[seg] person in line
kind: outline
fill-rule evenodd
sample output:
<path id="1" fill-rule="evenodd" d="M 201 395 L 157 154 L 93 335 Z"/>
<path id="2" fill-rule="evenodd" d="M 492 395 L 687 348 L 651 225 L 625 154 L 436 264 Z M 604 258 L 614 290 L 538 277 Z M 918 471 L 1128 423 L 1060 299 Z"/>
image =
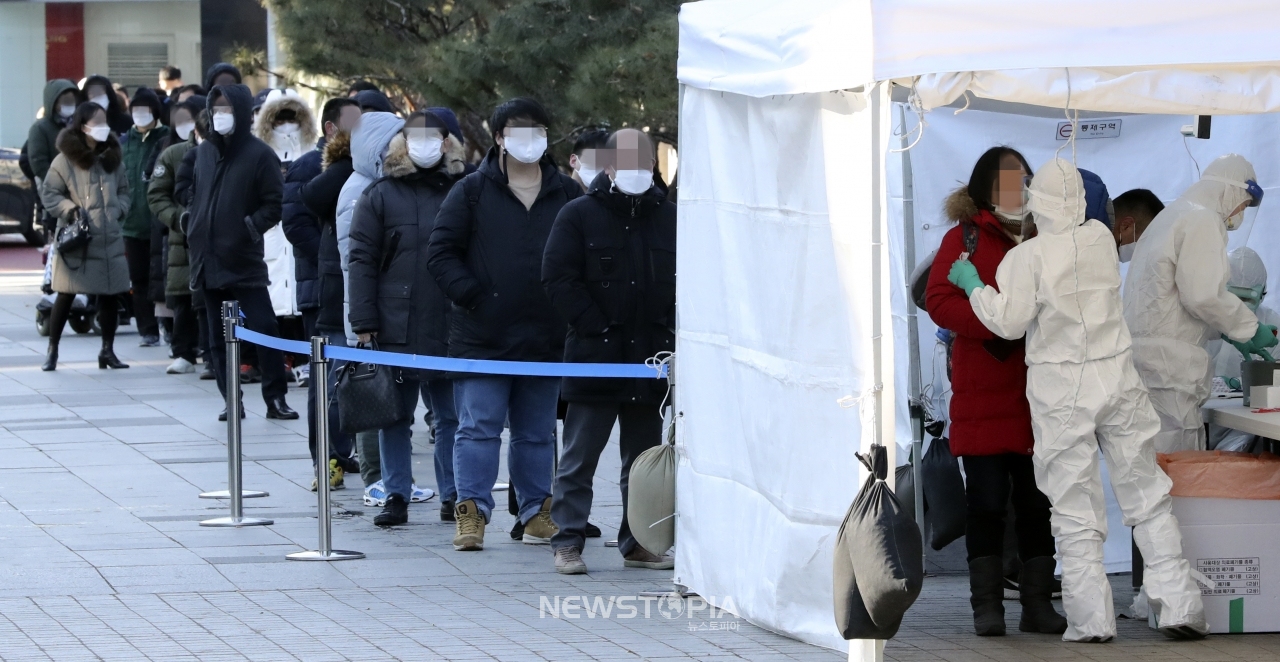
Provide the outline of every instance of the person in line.
<path id="1" fill-rule="evenodd" d="M 133 124 L 130 114 L 124 110 L 128 104 L 128 98 L 121 99 L 111 81 L 105 76 L 95 74 L 87 77 L 81 84 L 83 99 L 97 104 L 106 111 L 109 125 L 113 133 L 120 137 L 124 136 L 129 131 Z"/>
<path id="2" fill-rule="evenodd" d="M 58 155 L 57 140 L 62 130 L 70 124 L 81 101 L 80 91 L 72 81 L 64 79 L 49 80 L 43 91 L 43 116 L 35 121 L 29 129 L 27 143 L 27 154 L 30 167 L 34 174 L 38 190 L 46 176 L 53 160 Z"/>
<path id="3" fill-rule="evenodd" d="M 1132 189 L 1115 198 L 1113 204 L 1116 221 L 1112 229 L 1120 255 L 1120 262 L 1123 264 L 1131 261 L 1139 239 L 1156 216 L 1166 207 L 1154 193 L 1146 189 Z"/>
<path id="4" fill-rule="evenodd" d="M 371 90 L 364 90 L 357 93 L 354 98 L 364 113 L 373 112 L 381 112 L 395 114 L 395 109 L 387 97 L 379 90 L 373 89 Z"/>
<path id="5" fill-rule="evenodd" d="M 593 164 L 603 168 L 587 194 L 565 205 L 557 216 L 545 247 L 541 279 L 554 307 L 569 323 L 563 361 L 595 363 L 641 363 L 658 353 L 674 351 L 676 251 L 676 208 L 655 185 L 652 174 L 655 160 L 654 144 L 643 131 L 624 128 L 606 139 L 606 144 L 592 149 Z M 565 418 L 564 446 L 555 479 L 551 515 L 559 530 L 552 537 L 555 570 L 563 575 L 588 572 L 582 557 L 597 465 L 616 422 L 620 427 L 622 520 L 617 539 L 625 566 L 667 570 L 675 566 L 665 550 L 646 550 L 632 537 L 626 517 L 630 467 L 636 456 L 662 442 L 662 405 L 667 388 L 665 380 L 565 378 L 560 396 L 569 403 Z"/>
<path id="6" fill-rule="evenodd" d="M 377 341 L 379 350 L 430 356 L 447 356 L 450 305 L 426 267 L 427 245 L 441 205 L 463 172 L 460 142 L 450 134 L 443 119 L 422 110 L 410 115 L 401 134 L 390 140 L 383 164 L 383 176 L 365 190 L 354 211 L 349 241 L 350 323 L 361 344 Z M 397 387 L 406 412 L 405 419 L 379 432 L 383 484 L 387 493 L 384 510 L 373 519 L 376 526 L 392 526 L 407 523 L 413 481 L 411 427 L 421 388 L 425 387 L 436 428 L 434 467 L 442 501 L 456 500 L 452 458 L 457 421 L 452 381 L 439 373 L 405 370 Z"/>
<path id="7" fill-rule="evenodd" d="M 108 122 L 107 112 L 97 103 L 85 102 L 78 106 L 68 125 L 59 135 L 57 141 L 58 154 L 49 167 L 40 192 L 44 208 L 56 219 L 59 230 L 80 218 L 86 219 L 90 229 L 88 246 L 65 255 L 54 247 L 50 253 L 52 261 L 52 288 L 57 294 L 50 317 L 48 352 L 41 370 L 52 371 L 57 368 L 60 338 L 77 294 L 97 295 L 97 316 L 102 335 L 102 348 L 98 356 L 98 368 L 129 368 L 114 354 L 114 338 L 118 323 L 119 297 L 129 290 L 129 279 L 121 223 L 131 203 L 128 180 L 122 166 L 123 158 L 120 144 Z"/>
<path id="8" fill-rule="evenodd" d="M 268 146 L 251 135 L 252 95 L 244 85 L 217 85 L 206 102 L 213 131 L 195 150 L 194 187 L 187 234 L 193 286 L 201 290 L 205 299 L 214 372 L 222 395 L 226 393 L 225 349 L 221 311 L 225 301 L 238 300 L 246 328 L 277 337 L 278 328 L 267 289 L 268 275 L 263 253 L 263 234 L 279 221 L 283 184 L 278 158 Z M 295 420 L 299 415 L 286 403 L 287 384 L 283 360 L 278 350 L 258 346 L 263 372 L 262 394 L 267 406 L 266 418 Z M 226 410 L 218 418 L 225 421 Z"/>
<path id="9" fill-rule="evenodd" d="M 174 103 L 181 103 L 193 96 L 199 96 L 203 97 L 207 94 L 205 88 L 197 84 L 189 84 L 181 87 L 174 91 L 170 96 Z"/>
<path id="10" fill-rule="evenodd" d="M 152 171 L 146 199 L 156 220 L 167 229 L 167 254 L 165 268 L 165 304 L 173 313 L 174 326 L 171 345 L 175 359 L 166 369 L 166 374 L 188 374 L 194 372 L 200 345 L 200 338 L 205 332 L 200 325 L 201 321 L 190 287 L 190 272 L 186 235 L 179 220 L 187 207 L 176 198 L 176 179 L 183 158 L 197 146 L 201 136 L 208 133 L 207 122 L 199 128 L 197 120 L 208 101 L 203 97 L 193 97 L 187 101 L 176 104 L 171 112 L 172 129 L 171 144 L 159 156 Z"/>
<path id="11" fill-rule="evenodd" d="M 181 70 L 177 67 L 172 65 L 168 65 L 161 69 L 158 75 L 158 87 L 166 96 L 171 96 L 174 91 L 184 86 Z"/>
<path id="12" fill-rule="evenodd" d="M 122 221 L 125 246 L 132 285 L 134 314 L 142 348 L 161 345 L 159 325 L 150 293 L 152 250 L 153 218 L 147 199 L 150 174 L 148 168 L 169 138 L 170 128 L 160 124 L 159 119 L 162 109 L 159 98 L 150 88 L 140 87 L 129 105 L 134 124 L 128 131 L 123 147 L 124 168 L 128 178 L 132 199 L 129 213 Z"/>
<path id="13" fill-rule="evenodd" d="M 1228 255 L 1231 275 L 1227 285 L 1228 291 L 1240 299 L 1257 317 L 1262 324 L 1280 325 L 1280 314 L 1270 307 L 1262 304 L 1266 296 L 1267 269 L 1260 256 L 1252 248 L 1240 247 Z M 1214 358 L 1214 373 L 1228 388 L 1239 391 L 1242 387 L 1241 380 L 1242 362 L 1257 358 L 1244 355 L 1239 347 L 1232 343 L 1218 340 L 1210 342 L 1207 349 Z M 1261 450 L 1259 443 L 1263 438 L 1249 433 L 1216 425 L 1208 424 L 1208 450 L 1251 452 Z"/>
<path id="14" fill-rule="evenodd" d="M 541 261 L 552 224 L 564 205 L 582 194 L 581 187 L 546 158 L 548 113 L 533 99 L 518 98 L 499 104 L 488 123 L 495 143 L 477 170 L 452 189 L 442 207 L 429 244 L 428 268 L 453 305 L 448 353 L 456 358 L 554 362 L 563 361 L 566 322 L 558 315 L 541 284 Z M 508 420 L 510 429 L 508 471 L 519 502 L 518 522 L 524 525 L 523 542 L 546 545 L 557 530 L 551 518 L 551 486 L 559 379 L 489 375 L 468 375 L 455 379 L 455 405 L 460 423 L 455 441 L 454 467 L 457 492 L 455 550 L 476 551 L 483 549 L 484 529 L 494 506 L 492 491 L 498 475 L 501 434 Z"/>
<path id="15" fill-rule="evenodd" d="M 235 66 L 224 62 L 220 62 L 211 66 L 206 73 L 203 86 L 206 94 L 211 96 L 213 88 L 218 85 L 226 85 L 243 84 L 243 79 L 241 73 Z"/>
<path id="16" fill-rule="evenodd" d="M 1227 232 L 1241 227 L 1245 210 L 1260 204 L 1262 195 L 1253 166 L 1240 155 L 1229 154 L 1216 159 L 1205 168 L 1202 178 L 1156 216 L 1138 242 L 1124 285 L 1124 318 L 1133 337 L 1133 362 L 1150 392 L 1151 402 L 1160 418 L 1160 432 L 1154 444 L 1158 453 L 1206 449 L 1206 435 L 1200 410 L 1211 393 L 1211 357 L 1205 348 L 1208 342 L 1225 335 L 1228 339 L 1260 349 L 1276 345 L 1275 327 L 1260 323 L 1254 313 L 1238 298 L 1225 289 L 1231 274 L 1226 252 Z"/>
<path id="17" fill-rule="evenodd" d="M 343 303 L 342 320 L 348 344 L 356 344 L 357 337 L 350 325 L 349 312 L 349 240 L 352 218 L 360 196 L 369 185 L 383 176 L 381 167 L 391 140 L 399 134 L 405 124 L 402 119 L 390 113 L 371 110 L 363 113 L 351 136 L 350 146 L 352 170 L 338 193 L 335 220 L 336 239 L 343 281 Z M 364 502 L 368 505 L 385 506 L 386 493 L 380 466 L 379 435 L 376 431 L 365 431 L 356 435 L 361 475 L 365 485 Z"/>
<path id="18" fill-rule="evenodd" d="M 589 192 L 596 177 L 604 171 L 605 165 L 601 157 L 610 136 L 609 132 L 597 129 L 584 131 L 575 139 L 569 161 L 573 179 L 580 184 L 585 192 Z"/>
<path id="19" fill-rule="evenodd" d="M 1153 442 L 1161 426 L 1140 377 L 1133 366 L 1130 336 L 1120 309 L 1118 257 L 1111 232 L 1098 220 L 1086 220 L 1083 182 L 1074 165 L 1057 157 L 1041 167 L 1030 184 L 1028 209 L 1034 216 L 1039 235 L 1009 250 L 996 272 L 993 286 L 988 286 L 971 261 L 958 258 L 951 266 L 949 280 L 964 291 L 977 318 L 996 335 L 1009 340 L 1026 336 L 1028 372 L 1027 397 L 1031 407 L 1035 445 L 1033 459 L 1037 484 L 1052 502 L 1051 521 L 1062 565 L 1063 601 L 1068 623 L 1064 641 L 1097 642 L 1113 639 L 1116 629 L 1112 592 L 1102 562 L 1106 523 L 1098 450 L 1105 455 L 1114 492 L 1145 561 L 1145 589 L 1156 612 L 1158 629 L 1172 638 L 1199 638 L 1208 633 L 1200 591 L 1183 556 L 1178 523 L 1172 512 L 1171 482 L 1156 463 Z"/>
<path id="20" fill-rule="evenodd" d="M 350 85 L 346 97 L 354 99 L 360 92 L 367 91 L 381 92 L 376 84 L 366 80 L 357 80 Z"/>
<path id="21" fill-rule="evenodd" d="M 331 343 L 346 344 L 341 319 L 341 272 L 338 263 L 336 236 L 333 232 L 333 210 L 329 208 L 322 224 L 317 213 L 309 208 L 302 192 L 307 185 L 319 179 L 327 164 L 324 158 L 330 145 L 349 144 L 349 133 L 360 117 L 359 108 L 353 100 L 340 96 L 325 103 L 321 115 L 323 135 L 314 148 L 293 161 L 286 172 L 282 222 L 282 229 L 293 248 L 297 283 L 297 299 L 303 322 L 305 337 L 324 335 Z M 358 472 L 359 466 L 352 457 L 352 438 L 341 431 L 337 406 L 335 400 L 324 405 L 329 408 L 330 468 L 330 487 L 345 486 L 345 472 Z M 308 442 L 314 465 L 317 440 L 315 423 L 318 385 L 308 380 Z M 330 286 L 329 291 L 337 294 L 332 319 L 324 319 L 325 287 L 320 264 L 331 259 L 331 269 L 337 277 L 337 286 Z M 324 186 L 311 193 L 331 193 L 334 203 L 346 176 Z M 332 361 L 329 370 L 329 393 L 333 393 L 342 361 Z M 345 160 L 349 166 L 349 148 Z M 326 254 L 331 246 L 332 256 Z"/>
<path id="22" fill-rule="evenodd" d="M 1004 550 L 1008 504 L 1012 502 L 1021 575 L 1017 577 L 1023 610 L 1019 630 L 1060 634 L 1067 624 L 1051 605 L 1055 547 L 1050 525 L 1050 506 L 1047 497 L 1036 488 L 1032 457 L 1034 441 L 1030 409 L 1026 396 L 1027 372 L 1025 339 L 1005 340 L 989 330 L 975 314 L 965 294 L 947 280 L 947 266 L 932 268 L 926 293 L 927 311 L 933 322 L 955 334 L 952 349 L 950 449 L 963 462 L 966 475 L 967 508 L 966 543 L 975 633 L 980 636 L 1003 636 L 1006 632 L 1003 602 Z M 1032 174 L 1024 156 L 1010 147 L 993 147 L 977 160 L 967 185 L 954 191 L 945 202 L 945 214 L 956 226 L 947 232 L 935 257 L 935 265 L 950 265 L 967 251 L 984 282 L 991 282 L 1008 253 L 1031 233 L 1023 192 L 1023 181 Z"/>

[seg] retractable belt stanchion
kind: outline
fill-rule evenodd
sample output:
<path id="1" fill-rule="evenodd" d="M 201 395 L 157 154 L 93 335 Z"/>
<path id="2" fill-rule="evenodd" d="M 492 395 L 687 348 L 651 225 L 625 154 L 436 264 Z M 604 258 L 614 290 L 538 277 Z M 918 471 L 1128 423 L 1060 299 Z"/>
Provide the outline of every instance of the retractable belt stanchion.
<path id="1" fill-rule="evenodd" d="M 287 554 L 286 559 L 302 561 L 333 561 L 359 559 L 366 557 L 361 552 L 332 549 L 331 528 L 330 485 L 329 479 L 330 465 L 330 450 L 328 404 L 328 377 L 329 359 L 323 354 L 328 339 L 317 336 L 311 338 L 311 355 L 310 378 L 316 389 L 314 418 L 316 431 L 316 482 L 317 488 L 319 545 L 317 549 Z"/>
<path id="2" fill-rule="evenodd" d="M 200 526 L 221 527 L 236 527 L 274 524 L 272 519 L 242 517 L 242 499 L 249 497 L 266 497 L 269 493 L 262 491 L 242 491 L 241 415 L 242 410 L 240 376 L 240 343 L 234 331 L 241 322 L 238 301 L 226 301 L 223 307 L 224 332 L 226 347 L 226 398 L 228 465 L 228 489 L 224 491 L 203 493 L 200 498 L 230 498 L 230 516 L 201 521 Z"/>

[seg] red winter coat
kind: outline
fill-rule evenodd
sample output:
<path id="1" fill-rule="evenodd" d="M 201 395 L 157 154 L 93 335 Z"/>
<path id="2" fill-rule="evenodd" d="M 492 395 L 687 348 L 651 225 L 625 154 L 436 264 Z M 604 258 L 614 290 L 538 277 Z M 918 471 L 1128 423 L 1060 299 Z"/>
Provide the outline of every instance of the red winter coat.
<path id="1" fill-rule="evenodd" d="M 950 268 L 964 250 L 963 229 L 959 224 L 945 235 L 933 263 L 926 292 L 927 312 L 936 324 L 955 333 L 952 355 L 952 384 L 950 446 L 955 457 L 1009 453 L 1032 454 L 1033 440 L 1029 405 L 1026 398 L 1027 374 L 1024 345 L 1019 343 L 1002 362 L 983 346 L 986 341 L 1002 342 L 976 316 L 964 291 L 947 281 Z M 947 198 L 945 207 L 948 216 L 953 222 L 974 224 L 979 229 L 976 249 L 970 257 L 984 283 L 994 288 L 996 271 L 1005 254 L 1016 245 L 1002 230 L 996 217 L 989 212 L 979 210 L 962 187 Z"/>

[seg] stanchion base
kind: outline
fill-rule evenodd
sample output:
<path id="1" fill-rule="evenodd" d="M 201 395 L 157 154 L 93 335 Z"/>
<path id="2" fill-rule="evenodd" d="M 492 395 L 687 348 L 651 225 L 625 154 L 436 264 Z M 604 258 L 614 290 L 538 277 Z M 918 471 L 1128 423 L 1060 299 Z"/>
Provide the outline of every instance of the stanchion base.
<path id="1" fill-rule="evenodd" d="M 231 495 L 228 489 L 208 492 L 200 493 L 198 498 L 207 499 L 229 499 Z M 262 491 L 241 490 L 241 498 L 260 498 L 269 496 L 269 492 Z"/>
<path id="2" fill-rule="evenodd" d="M 248 517 L 221 517 L 213 519 L 200 521 L 200 526 L 213 527 L 236 527 L 270 525 L 274 523 L 271 519 Z"/>
<path id="3" fill-rule="evenodd" d="M 287 560 L 304 561 L 330 561 L 353 560 L 365 558 L 365 554 L 360 552 L 343 550 L 331 550 L 330 554 L 326 556 L 321 551 L 315 550 L 306 551 L 291 553 L 286 555 Z"/>

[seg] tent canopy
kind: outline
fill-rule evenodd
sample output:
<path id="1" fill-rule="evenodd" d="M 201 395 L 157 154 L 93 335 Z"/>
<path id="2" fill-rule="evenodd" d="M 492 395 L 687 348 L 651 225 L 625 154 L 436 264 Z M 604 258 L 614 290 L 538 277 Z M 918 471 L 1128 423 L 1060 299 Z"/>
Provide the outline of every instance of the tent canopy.
<path id="1" fill-rule="evenodd" d="M 1070 96 L 1072 108 L 1113 112 L 1196 114 L 1242 114 L 1280 111 L 1280 66 L 1280 40 L 1274 39 L 1274 26 L 1280 25 L 1280 4 L 1266 0 L 1224 0 L 1213 4 L 1195 0 L 990 0 L 962 3 L 946 0 L 716 0 L 685 4 L 681 9 L 678 78 L 689 86 L 756 97 L 852 89 L 875 81 L 894 80 L 915 85 L 926 108 L 947 105 L 967 92 L 981 98 L 1063 108 Z"/>

